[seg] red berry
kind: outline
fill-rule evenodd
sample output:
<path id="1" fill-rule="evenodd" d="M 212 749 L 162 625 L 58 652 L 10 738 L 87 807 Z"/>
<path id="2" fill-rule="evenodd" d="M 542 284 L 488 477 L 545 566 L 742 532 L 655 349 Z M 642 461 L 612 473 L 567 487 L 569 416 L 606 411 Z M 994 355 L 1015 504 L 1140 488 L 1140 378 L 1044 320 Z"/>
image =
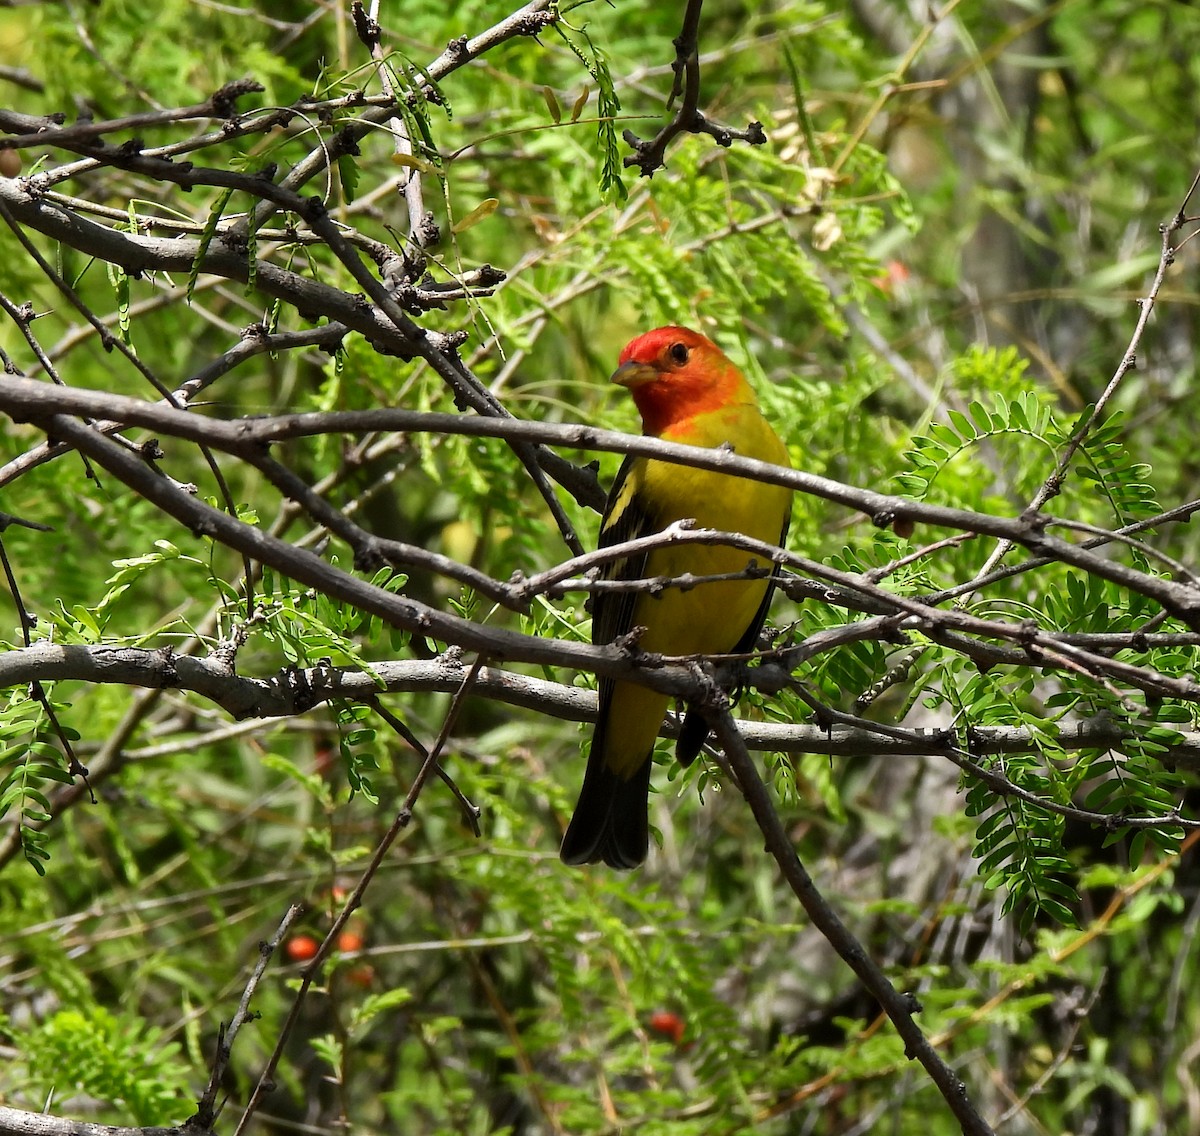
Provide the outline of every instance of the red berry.
<path id="1" fill-rule="evenodd" d="M 337 940 L 337 947 L 340 952 L 347 953 L 356 952 L 362 950 L 364 945 L 363 935 L 358 930 L 347 929 L 340 933 Z"/>
<path id="2" fill-rule="evenodd" d="M 304 962 L 313 959 L 318 952 L 320 945 L 316 938 L 308 934 L 298 934 L 291 937 L 285 945 L 285 952 L 289 960 L 296 962 Z"/>
<path id="3" fill-rule="evenodd" d="M 683 1018 L 674 1012 L 666 1010 L 659 1010 L 651 1014 L 648 1023 L 650 1030 L 664 1037 L 668 1038 L 676 1045 L 681 1043 L 686 1027 Z"/>

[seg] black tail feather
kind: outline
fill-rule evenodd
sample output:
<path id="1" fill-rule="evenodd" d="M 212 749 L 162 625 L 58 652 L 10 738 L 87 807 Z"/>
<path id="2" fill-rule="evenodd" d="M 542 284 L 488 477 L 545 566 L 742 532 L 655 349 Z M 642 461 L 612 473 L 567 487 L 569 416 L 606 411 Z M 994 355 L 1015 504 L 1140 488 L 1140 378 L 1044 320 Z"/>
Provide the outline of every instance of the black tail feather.
<path id="1" fill-rule="evenodd" d="M 706 717 L 694 707 L 688 706 L 682 722 L 676 744 L 676 757 L 682 767 L 687 768 L 695 759 L 702 749 L 710 734 L 710 726 Z"/>
<path id="2" fill-rule="evenodd" d="M 630 779 L 622 778 L 602 764 L 598 755 L 589 762 L 579 800 L 562 842 L 560 857 L 567 865 L 579 865 L 601 861 L 616 869 L 632 869 L 643 863 L 648 853 L 648 800 L 650 773 L 653 763 L 649 755 Z"/>

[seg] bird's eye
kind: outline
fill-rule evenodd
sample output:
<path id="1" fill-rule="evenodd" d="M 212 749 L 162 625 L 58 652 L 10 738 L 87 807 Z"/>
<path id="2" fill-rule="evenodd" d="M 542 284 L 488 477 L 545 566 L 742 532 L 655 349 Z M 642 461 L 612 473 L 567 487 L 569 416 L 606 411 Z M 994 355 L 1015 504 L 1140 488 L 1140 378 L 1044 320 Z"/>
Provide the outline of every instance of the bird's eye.
<path id="1" fill-rule="evenodd" d="M 674 363 L 681 366 L 686 364 L 688 360 L 690 352 L 687 346 L 680 342 L 672 344 L 669 350 L 669 356 Z"/>

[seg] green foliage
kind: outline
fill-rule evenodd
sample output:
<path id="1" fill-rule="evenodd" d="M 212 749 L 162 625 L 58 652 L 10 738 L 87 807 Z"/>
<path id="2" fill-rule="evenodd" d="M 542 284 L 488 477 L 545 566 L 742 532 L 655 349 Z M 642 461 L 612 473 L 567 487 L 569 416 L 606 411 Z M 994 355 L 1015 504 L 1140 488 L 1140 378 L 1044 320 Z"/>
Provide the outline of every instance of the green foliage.
<path id="1" fill-rule="evenodd" d="M 1112 525 L 1123 527 L 1156 515 L 1162 511 L 1156 497 L 1156 491 L 1150 481 L 1152 470 L 1149 464 L 1136 460 L 1128 449 L 1124 416 L 1119 412 L 1089 431 L 1081 448 L 1082 459 L 1076 472 L 1077 476 L 1094 485 L 1112 510 Z M 1139 567 L 1145 569 L 1147 565 L 1139 553 L 1132 560 Z M 1090 416 L 1090 407 L 1080 418 L 1085 423 Z"/>
<path id="2" fill-rule="evenodd" d="M 392 178 L 416 169 L 445 242 L 428 250 L 430 277 L 441 284 L 488 263 L 510 273 L 500 289 L 415 316 L 429 331 L 471 331 L 461 357 L 514 415 L 637 429 L 631 402 L 602 381 L 629 335 L 668 320 L 702 326 L 747 370 L 799 469 L 958 508 L 1020 516 L 1082 428 L 1087 431 L 1046 514 L 1084 526 L 1046 531 L 1077 543 L 1195 497 L 1194 338 L 1186 272 L 1171 277 L 1133 370 L 1095 423 L 1091 411 L 1123 354 L 1160 238 L 1189 181 L 1197 72 L 1177 50 L 1200 31 L 1189 7 L 1113 1 L 1010 11 L 975 5 L 947 12 L 922 50 L 924 27 L 869 28 L 824 3 L 710 4 L 701 21 L 701 108 L 716 122 L 764 122 L 766 147 L 682 135 L 651 180 L 624 169 L 626 127 L 648 139 L 663 125 L 679 12 L 670 6 L 564 5 L 557 25 L 505 45 L 411 98 L 308 187 L 368 257 L 403 245 L 408 221 Z M 714 762 L 655 769 L 652 864 L 636 876 L 563 869 L 554 854 L 582 772 L 580 726 L 490 700 L 416 689 L 380 701 L 425 746 L 455 711 L 441 765 L 481 817 L 477 840 L 458 801 L 432 778 L 363 903 L 365 950 L 333 961 L 300 1018 L 271 1103 L 281 1123 L 437 1132 L 760 1132 L 956 1129 L 896 1038 L 781 885 L 738 793 Z M 923 1009 L 917 1018 L 993 1120 L 1015 1102 L 1029 1131 L 1095 1131 L 1116 1114 L 1139 1136 L 1187 1125 L 1179 1074 L 1196 1031 L 1192 929 L 1180 916 L 1197 881 L 1182 851 L 1196 780 L 1170 749 L 1196 726 L 1195 708 L 983 636 L 1011 661 L 982 663 L 916 620 L 812 654 L 781 693 L 746 692 L 737 713 L 784 724 L 817 722 L 814 703 L 895 726 L 943 726 L 989 780 L 930 758 L 765 757 L 796 850 L 846 923 Z M 338 699 L 288 721 L 233 721 L 198 694 L 62 681 L 43 688 L 96 783 L 96 806 L 65 806 L 62 742 L 26 685 L 12 686 L 0 711 L 0 926 L 4 926 L 5 1101 L 143 1125 L 184 1118 L 258 951 L 290 902 L 304 898 L 306 931 L 319 937 L 406 796 L 420 760 L 367 700 Z M 239 115 L 306 97 L 340 100 L 263 135 L 225 136 L 219 121 L 139 130 L 147 148 L 214 131 L 186 160 L 217 169 L 291 171 L 361 117 L 353 92 L 425 88 L 428 61 L 505 14 L 492 3 L 383 5 L 382 65 L 329 13 L 289 4 L 255 8 L 104 1 L 74 9 L 17 6 L 5 23 L 23 111 L 118 116 L 202 101 L 227 80 L 251 74 L 268 89 L 239 103 Z M 248 621 L 241 560 L 69 457 L 5 482 L 5 509 L 54 527 L 4 533 L 39 646 L 196 654 L 268 683 L 405 659 L 435 674 L 446 648 L 263 570 Z M 122 270 L 45 241 L 42 252 L 155 374 L 182 383 L 240 342 L 247 323 L 289 333 L 322 323 L 269 295 L 256 261 L 357 293 L 360 283 L 292 216 L 247 226 L 248 286 L 218 287 L 198 267 L 253 203 L 220 186 L 182 195 L 128 170 L 87 170 L 46 192 L 94 196 L 94 217 L 127 234 L 198 241 L 199 256 L 173 280 Z M 501 580 L 561 562 L 566 545 L 512 449 L 494 440 L 415 435 L 296 439 L 271 450 L 365 529 L 451 556 Z M 440 376 L 351 334 L 329 359 L 291 350 L 259 355 L 200 393 L 195 413 L 223 416 L 377 407 L 459 410 Z M 1169 676 L 1194 676 L 1200 660 L 1187 628 L 1112 583 L 1010 550 L 998 564 L 1015 571 L 940 607 L 1068 634 L 1162 633 L 1118 658 Z M 984 537 L 935 548 L 947 532 L 896 533 L 801 494 L 789 543 L 799 553 L 908 597 L 935 596 L 975 578 L 997 551 Z M 6 296 L 39 312 L 31 328 L 71 384 L 152 398 L 133 369 L 107 351 L 5 230 Z M 417 567 L 371 581 L 487 625 L 582 642 L 590 631 L 582 595 L 539 600 L 518 615 Z M 242 519 L 346 567 L 345 549 L 230 454 L 219 459 Z M 286 959 L 274 958 L 233 1056 L 230 1100 L 243 1101 L 291 1005 Z M 1200 552 L 1187 528 L 1160 522 L 1105 555 L 1166 576 Z M 782 645 L 871 616 L 819 598 L 772 609 Z M 212 473 L 182 441 L 163 438 L 162 473 L 219 501 Z M 1121 725 L 1120 749 L 1068 750 L 1062 731 L 1081 721 Z M 1025 752 L 975 754 L 972 730 L 1021 731 Z M 30 375 L 40 366 L 15 326 L 4 325 L 0 348 Z M 490 660 L 512 674 L 588 686 L 591 678 Z M 586 547 L 594 546 L 597 516 L 559 494 Z M 7 461 L 44 436 L 16 422 L 3 433 Z M 391 133 L 403 123 L 414 164 L 396 163 Z M 598 475 L 607 486 L 621 458 L 602 455 Z"/>
<path id="3" fill-rule="evenodd" d="M 1013 348 L 972 350 L 956 363 L 957 379 L 972 391 L 988 391 L 993 401 L 973 400 L 965 413 L 950 409 L 945 424 L 934 420 L 904 456 L 908 469 L 896 477 L 897 489 L 918 498 L 962 503 L 965 488 L 970 507 L 987 508 L 989 488 L 999 471 L 1021 499 L 1030 500 L 1078 430 L 1088 429 L 1058 510 L 1086 523 L 1107 528 L 1122 527 L 1160 513 L 1149 464 L 1131 458 L 1121 412 L 1092 427 L 1092 408 L 1086 408 L 1074 421 L 1058 413 L 1051 398 L 1025 386 L 1027 364 Z M 1020 726 L 1037 747 L 1027 755 L 1014 755 L 991 767 L 1019 789 L 1059 805 L 1069 805 L 1080 787 L 1097 777 L 1084 806 L 1113 818 L 1169 815 L 1184 783 L 1134 739 L 1124 754 L 1068 756 L 1055 740 L 1064 709 L 1106 715 L 1141 733 L 1139 719 L 1120 692 L 1100 687 L 1087 676 L 1069 672 L 1058 679 L 1063 690 L 1040 699 L 1031 680 L 997 672 L 966 677 L 962 658 L 944 651 L 942 680 L 923 683 L 928 707 L 952 702 L 961 721 L 973 726 Z M 974 852 L 987 887 L 1004 889 L 1003 911 L 1019 911 L 1021 928 L 1028 930 L 1040 912 L 1073 925 L 1074 867 L 1064 848 L 1062 817 L 1020 798 L 997 802 L 991 788 L 979 780 L 968 786 L 967 813 L 980 818 Z M 1146 613 L 1144 602 L 1097 578 L 1061 569 L 1044 591 L 1044 608 L 1017 598 L 973 602 L 976 615 L 1010 608 L 1043 626 L 1079 632 L 1134 630 Z M 1137 863 L 1147 840 L 1172 854 L 1183 834 L 1168 824 L 1131 833 L 1116 823 L 1107 840 L 1128 839 L 1131 862 Z M 869 672 L 863 670 L 849 677 L 857 690 L 865 685 Z M 1147 558 L 1136 548 L 1130 556 L 1136 566 L 1147 571 Z M 1171 730 L 1151 726 L 1169 743 Z M 1157 721 L 1170 720 L 1159 707 Z"/>
<path id="4" fill-rule="evenodd" d="M 597 85 L 598 110 L 597 139 L 601 155 L 599 187 L 602 192 L 612 192 L 616 200 L 626 200 L 628 193 L 621 175 L 622 157 L 619 147 L 616 124 L 621 108 L 620 100 L 616 92 L 606 55 L 594 42 L 585 27 L 573 28 L 564 18 L 554 28 L 568 47 L 577 56 Z"/>
<path id="5" fill-rule="evenodd" d="M 339 746 L 351 791 L 362 794 L 374 804 L 378 799 L 372 788 L 371 774 L 380 767 L 372 745 L 378 738 L 374 728 L 366 724 L 373 719 L 370 708 L 338 700 L 334 705 L 335 722 L 337 727 Z"/>
<path id="6" fill-rule="evenodd" d="M 193 1108 L 185 1095 L 191 1087 L 189 1066 L 181 1061 L 180 1045 L 165 1040 L 163 1031 L 130 1016 L 117 1016 L 101 1008 L 86 1010 L 60 1009 L 32 1030 L 18 1031 L 0 1024 L 10 1043 L 19 1046 L 27 1086 L 37 1097 L 61 1100 L 88 1096 L 124 1122 L 145 1126 L 178 1125 Z"/>
<path id="7" fill-rule="evenodd" d="M 233 197 L 234 189 L 228 189 L 219 195 L 210 211 L 208 219 L 200 235 L 197 253 L 188 276 L 187 285 L 187 299 L 191 302 L 202 265 L 223 218 L 227 207 Z"/>
<path id="8" fill-rule="evenodd" d="M 0 715 L 0 774 L 0 818 L 15 814 L 14 830 L 27 863 L 40 875 L 44 875 L 44 861 L 49 859 L 46 834 L 42 826 L 51 819 L 51 805 L 46 794 L 54 783 L 71 785 L 75 779 L 67 772 L 63 755 L 50 739 L 53 735 L 43 702 L 25 688 L 11 691 Z M 78 741 L 79 734 L 72 729 L 67 737 Z"/>

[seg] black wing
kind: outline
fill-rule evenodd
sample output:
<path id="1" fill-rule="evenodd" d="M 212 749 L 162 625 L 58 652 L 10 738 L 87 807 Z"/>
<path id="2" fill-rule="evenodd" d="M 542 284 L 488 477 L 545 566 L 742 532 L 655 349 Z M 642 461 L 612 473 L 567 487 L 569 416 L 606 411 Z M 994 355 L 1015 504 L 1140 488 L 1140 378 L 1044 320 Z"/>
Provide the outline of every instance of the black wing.
<path id="1" fill-rule="evenodd" d="M 605 742 L 615 683 L 611 678 L 599 678 L 599 712 L 581 794 L 559 851 L 563 862 L 575 865 L 602 861 L 617 869 L 632 869 L 644 861 L 649 847 L 647 801 L 651 765 L 650 752 L 631 778 L 622 777 L 607 767 L 604 760 Z M 638 459 L 628 457 L 621 467 L 608 498 L 598 546 L 604 548 L 657 532 L 660 526 L 635 497 L 630 475 Z M 595 645 L 604 645 L 632 629 L 638 592 L 599 592 L 594 595 L 592 637 Z M 610 562 L 602 571 L 603 580 L 635 580 L 644 577 L 648 555 L 644 553 Z"/>
<path id="2" fill-rule="evenodd" d="M 656 533 L 661 527 L 656 520 L 634 496 L 629 481 L 631 471 L 639 459 L 628 456 L 620 467 L 607 501 L 597 548 L 602 549 Z M 639 593 L 632 590 L 617 592 L 598 592 L 593 599 L 592 641 L 594 645 L 603 645 L 628 632 L 633 624 L 633 614 Z M 617 581 L 637 580 L 644 577 L 648 553 L 643 553 L 611 562 L 602 569 L 602 579 Z M 601 690 L 605 681 L 601 679 Z"/>

